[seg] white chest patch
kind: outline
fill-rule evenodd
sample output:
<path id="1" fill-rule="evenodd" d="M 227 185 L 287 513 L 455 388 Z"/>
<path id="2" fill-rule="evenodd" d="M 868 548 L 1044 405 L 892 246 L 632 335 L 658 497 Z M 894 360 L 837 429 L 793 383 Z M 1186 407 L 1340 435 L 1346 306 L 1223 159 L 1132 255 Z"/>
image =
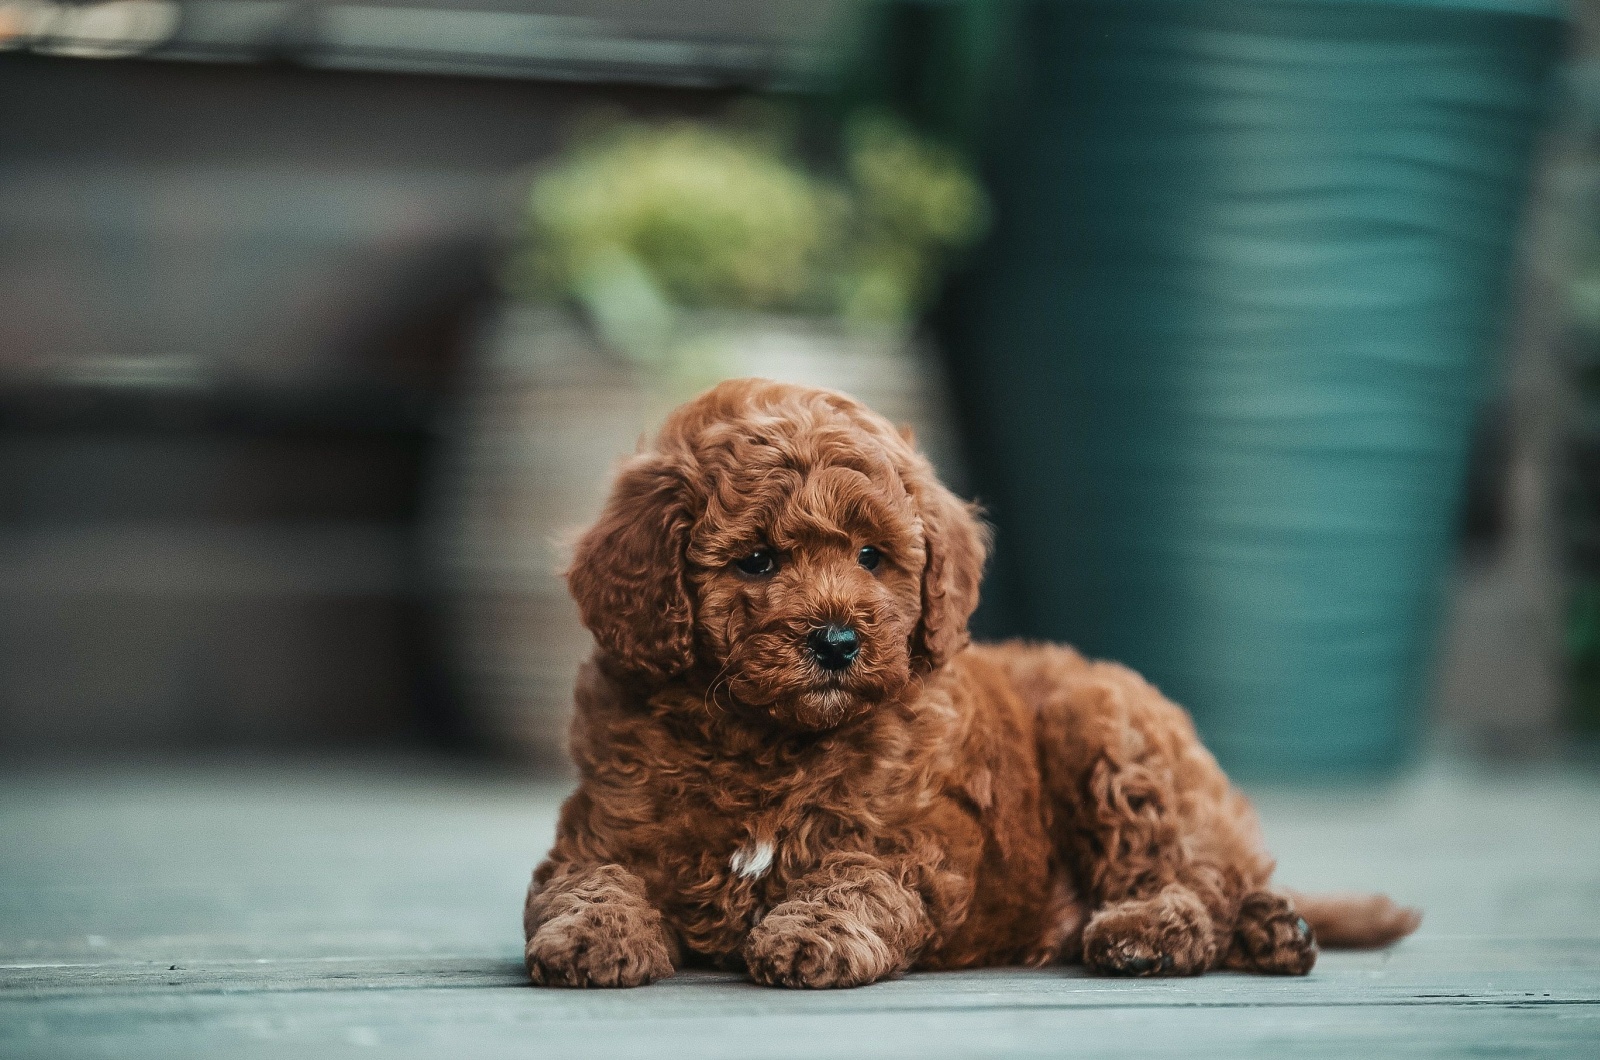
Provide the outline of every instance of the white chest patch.
<path id="1" fill-rule="evenodd" d="M 775 854 L 774 843 L 763 840 L 740 848 L 734 852 L 730 859 L 730 865 L 734 873 L 744 878 L 758 878 L 766 874 L 770 868 Z"/>

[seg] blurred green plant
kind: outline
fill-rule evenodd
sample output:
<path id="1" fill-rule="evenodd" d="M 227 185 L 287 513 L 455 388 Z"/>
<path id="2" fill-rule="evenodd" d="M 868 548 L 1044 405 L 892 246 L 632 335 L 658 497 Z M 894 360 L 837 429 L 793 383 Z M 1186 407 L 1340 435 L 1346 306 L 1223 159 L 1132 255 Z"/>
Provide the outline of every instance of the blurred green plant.
<path id="1" fill-rule="evenodd" d="M 846 126 L 846 162 L 855 222 L 838 293 L 838 307 L 846 319 L 908 321 L 923 307 L 950 255 L 973 244 L 983 233 L 988 221 L 987 200 L 972 174 L 955 151 L 913 133 L 908 127 L 879 112 L 860 115 Z"/>
<path id="2" fill-rule="evenodd" d="M 775 133 L 691 122 L 617 124 L 582 139 L 535 179 L 528 198 L 526 237 L 507 269 L 507 288 L 519 298 L 571 301 L 581 307 L 605 341 L 635 361 L 669 367 L 696 345 L 679 328 L 684 310 L 705 310 L 828 317 L 861 327 L 907 328 L 925 304 L 950 257 L 979 239 L 987 224 L 987 204 L 981 188 L 960 156 L 881 113 L 862 113 L 845 125 L 839 175 L 824 175 L 802 164 L 784 137 Z"/>

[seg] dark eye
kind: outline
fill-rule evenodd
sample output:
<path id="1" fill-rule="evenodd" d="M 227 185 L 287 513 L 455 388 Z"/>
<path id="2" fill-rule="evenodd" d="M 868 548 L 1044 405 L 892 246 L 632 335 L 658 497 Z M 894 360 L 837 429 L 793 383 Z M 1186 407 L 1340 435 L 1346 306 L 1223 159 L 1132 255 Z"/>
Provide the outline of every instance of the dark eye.
<path id="1" fill-rule="evenodd" d="M 776 569 L 776 558 L 772 551 L 765 549 L 759 549 L 746 556 L 735 561 L 734 565 L 744 574 L 757 577 L 772 574 Z"/>
<path id="2" fill-rule="evenodd" d="M 867 546 L 860 549 L 858 556 L 858 563 L 865 569 L 871 571 L 878 567 L 882 556 L 879 550 L 871 546 Z"/>

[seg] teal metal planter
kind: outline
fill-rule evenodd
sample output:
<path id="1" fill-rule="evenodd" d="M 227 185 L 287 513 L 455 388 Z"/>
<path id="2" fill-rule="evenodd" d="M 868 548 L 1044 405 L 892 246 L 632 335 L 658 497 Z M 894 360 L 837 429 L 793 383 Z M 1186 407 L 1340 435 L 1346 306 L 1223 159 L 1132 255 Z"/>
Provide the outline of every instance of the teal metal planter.
<path id="1" fill-rule="evenodd" d="M 1416 742 L 1473 417 L 1490 378 L 1506 315 L 1511 248 L 1561 22 L 1525 4 L 1086 2 L 1028 4 L 1016 10 L 999 114 L 982 140 L 997 206 L 994 236 L 949 300 L 941 324 L 973 450 L 973 481 L 999 529 L 992 585 L 1005 602 L 1004 631 L 1063 641 L 1137 667 L 1191 711 L 1223 764 L 1245 775 L 1371 772 L 1401 763 Z"/>

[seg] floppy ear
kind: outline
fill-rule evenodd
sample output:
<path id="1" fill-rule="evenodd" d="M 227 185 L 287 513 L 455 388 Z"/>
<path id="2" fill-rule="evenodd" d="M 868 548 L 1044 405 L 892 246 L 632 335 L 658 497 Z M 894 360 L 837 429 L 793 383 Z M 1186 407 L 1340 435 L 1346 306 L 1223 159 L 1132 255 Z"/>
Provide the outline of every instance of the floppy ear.
<path id="1" fill-rule="evenodd" d="M 587 628 L 591 631 L 609 668 L 659 684 L 687 670 L 694 660 L 692 604 L 685 583 L 684 563 L 691 523 L 687 500 L 687 478 L 678 463 L 657 453 L 633 457 L 622 469 L 599 519 L 579 540 L 565 578 Z"/>
<path id="2" fill-rule="evenodd" d="M 927 670 L 936 670 L 970 642 L 967 622 L 976 607 L 989 543 L 989 528 L 981 521 L 977 506 L 959 499 L 939 481 L 929 462 L 915 452 L 905 482 L 919 510 L 924 532 L 926 553 L 922 582 L 922 614 L 912 645 L 914 659 Z"/>

